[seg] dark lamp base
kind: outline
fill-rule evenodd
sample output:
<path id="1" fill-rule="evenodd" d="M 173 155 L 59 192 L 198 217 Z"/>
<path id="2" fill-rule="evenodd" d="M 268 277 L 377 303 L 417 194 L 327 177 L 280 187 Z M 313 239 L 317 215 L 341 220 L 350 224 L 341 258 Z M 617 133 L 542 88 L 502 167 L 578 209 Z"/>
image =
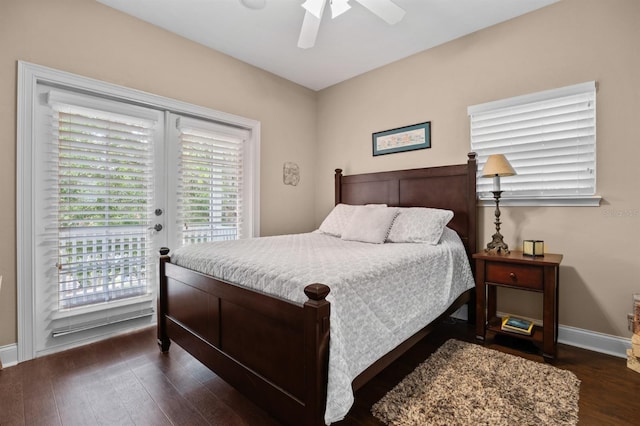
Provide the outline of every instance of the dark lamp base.
<path id="1" fill-rule="evenodd" d="M 497 231 L 492 237 L 492 241 L 488 243 L 485 252 L 495 250 L 497 254 L 502 252 L 506 254 L 510 253 L 508 246 L 503 240 L 503 236 Z"/>
<path id="2" fill-rule="evenodd" d="M 499 202 L 502 191 L 492 191 L 494 198 L 496 206 L 495 213 L 495 218 L 494 225 L 495 223 L 496 233 L 492 237 L 492 241 L 488 243 L 485 252 L 488 252 L 494 250 L 498 253 L 504 252 L 502 253 L 508 254 L 509 252 L 508 245 L 503 241 L 503 237 L 500 232 L 500 215 Z"/>

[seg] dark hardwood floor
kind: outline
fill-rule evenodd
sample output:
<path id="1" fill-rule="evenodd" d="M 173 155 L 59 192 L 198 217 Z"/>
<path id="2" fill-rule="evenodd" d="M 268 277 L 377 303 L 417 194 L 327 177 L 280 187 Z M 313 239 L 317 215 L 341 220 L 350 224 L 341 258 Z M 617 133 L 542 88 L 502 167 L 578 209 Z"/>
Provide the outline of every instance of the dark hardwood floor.
<path id="1" fill-rule="evenodd" d="M 155 342 L 155 329 L 149 329 L 23 363 L 0 371 L 0 425 L 253 425 L 278 425 L 265 412 L 246 399 L 175 344 L 166 355 L 160 353 Z M 560 344 L 558 359 L 554 363 L 557 367 L 573 371 L 581 381 L 579 416 L 581 425 L 640 425 L 640 374 L 626 368 L 626 360 Z M 347 418 L 336 425 L 381 425 L 369 412 L 370 406 L 381 397 L 449 338 L 473 341 L 474 329 L 461 322 L 442 324 L 430 335 L 356 393 L 356 401 Z M 508 341 L 500 345 L 490 344 L 494 348 L 512 352 Z M 528 354 L 526 346 L 519 354 L 536 360 L 541 358 Z"/>

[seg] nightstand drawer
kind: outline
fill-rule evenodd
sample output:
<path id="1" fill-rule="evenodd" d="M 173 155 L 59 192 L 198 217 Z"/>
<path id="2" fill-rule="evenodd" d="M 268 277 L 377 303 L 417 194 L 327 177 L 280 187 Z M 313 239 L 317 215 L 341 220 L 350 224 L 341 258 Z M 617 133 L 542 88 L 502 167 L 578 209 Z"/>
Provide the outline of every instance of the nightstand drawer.
<path id="1" fill-rule="evenodd" d="M 511 285 L 539 290 L 543 290 L 543 268 L 538 266 L 532 266 L 506 263 L 486 262 L 485 279 L 486 281 L 498 284 Z"/>

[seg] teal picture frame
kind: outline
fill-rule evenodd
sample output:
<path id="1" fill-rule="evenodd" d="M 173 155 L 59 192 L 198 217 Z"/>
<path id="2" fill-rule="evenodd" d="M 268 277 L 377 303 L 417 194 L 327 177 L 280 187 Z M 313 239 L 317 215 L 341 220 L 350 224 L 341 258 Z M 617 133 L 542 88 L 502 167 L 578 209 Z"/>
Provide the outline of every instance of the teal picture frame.
<path id="1" fill-rule="evenodd" d="M 372 142 L 373 156 L 424 149 L 431 148 L 431 121 L 420 123 L 384 131 L 378 132 L 372 134 Z"/>

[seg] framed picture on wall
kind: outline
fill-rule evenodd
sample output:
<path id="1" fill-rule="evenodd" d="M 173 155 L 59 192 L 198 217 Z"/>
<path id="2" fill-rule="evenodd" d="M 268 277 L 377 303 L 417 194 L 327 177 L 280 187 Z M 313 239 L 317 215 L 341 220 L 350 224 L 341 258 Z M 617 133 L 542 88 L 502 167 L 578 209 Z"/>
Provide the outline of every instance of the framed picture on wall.
<path id="1" fill-rule="evenodd" d="M 373 156 L 429 148 L 431 147 L 431 122 L 422 123 L 411 125 L 389 130 L 373 133 L 372 136 Z"/>

